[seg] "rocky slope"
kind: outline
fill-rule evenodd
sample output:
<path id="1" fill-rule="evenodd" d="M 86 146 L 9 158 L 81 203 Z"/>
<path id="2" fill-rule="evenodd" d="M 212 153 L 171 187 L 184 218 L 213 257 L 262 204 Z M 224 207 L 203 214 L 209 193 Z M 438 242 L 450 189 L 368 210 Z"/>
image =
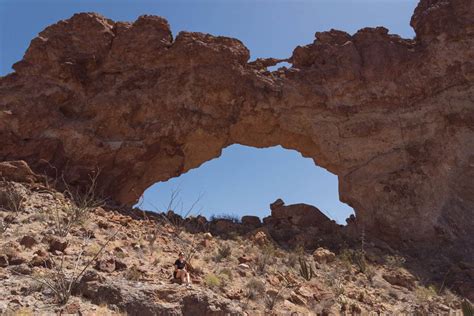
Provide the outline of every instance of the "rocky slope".
<path id="1" fill-rule="evenodd" d="M 417 262 L 417 258 L 405 258 L 381 242 L 375 243 L 352 239 L 352 245 L 346 244 L 347 231 L 321 216 L 317 209 L 303 205 L 284 206 L 280 200 L 272 204 L 272 213 L 263 223 L 252 217 L 244 217 L 241 223 L 229 218 L 209 222 L 201 217 L 182 218 L 172 212 L 165 214 L 145 212 L 138 209 L 112 209 L 102 204 L 95 195 L 76 195 L 72 189 L 59 193 L 47 180 L 36 181 L 24 163 L 16 162 L 20 169 L 14 180 L 5 176 L 0 183 L 0 313 L 7 315 L 48 315 L 53 314 L 108 315 L 359 315 L 374 312 L 380 314 L 461 315 L 462 298 L 456 295 L 444 284 L 436 284 L 420 275 L 409 272 L 408 268 Z M 172 268 L 177 252 L 185 250 L 192 265 L 192 287 L 171 282 Z M 287 229 L 301 230 L 300 243 L 293 245 L 277 241 Z M 315 222 L 311 226 L 305 225 L 296 213 Z"/>
<path id="2" fill-rule="evenodd" d="M 352 35 L 339 31 L 317 32 L 314 43 L 296 48 L 288 60 L 293 67 L 271 72 L 265 68 L 279 61 L 272 59 L 249 62 L 249 51 L 239 40 L 185 31 L 173 37 L 166 19 L 154 16 L 143 16 L 133 23 L 117 22 L 93 13 L 82 13 L 48 27 L 33 40 L 23 59 L 14 65 L 15 72 L 0 79 L 0 160 L 26 160 L 39 174 L 62 175 L 72 184 L 85 184 L 92 170 L 102 170 L 99 186 L 109 198 L 131 206 L 149 185 L 179 175 L 219 155 L 223 147 L 236 143 L 259 147 L 278 145 L 297 150 L 339 177 L 341 200 L 351 205 L 368 235 L 383 239 L 398 248 L 415 242 L 417 248 L 435 244 L 457 248 L 465 260 L 473 261 L 474 160 L 473 51 L 474 3 L 466 0 L 420 0 L 411 21 L 416 33 L 415 39 L 403 39 L 382 27 L 362 29 Z"/>

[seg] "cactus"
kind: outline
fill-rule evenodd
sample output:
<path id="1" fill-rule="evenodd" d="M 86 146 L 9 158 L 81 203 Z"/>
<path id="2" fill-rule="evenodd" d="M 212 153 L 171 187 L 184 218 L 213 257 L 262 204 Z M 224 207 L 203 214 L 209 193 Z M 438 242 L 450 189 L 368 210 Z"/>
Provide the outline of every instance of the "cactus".
<path id="1" fill-rule="evenodd" d="M 474 307 L 469 301 L 465 299 L 462 303 L 461 305 L 462 311 L 464 316 L 474 316 Z"/>
<path id="2" fill-rule="evenodd" d="M 354 263 L 358 268 L 360 272 L 365 273 L 366 273 L 368 267 L 367 262 L 365 256 L 365 251 L 361 250 L 357 250 L 353 255 L 353 259 L 352 257 Z"/>
<path id="3" fill-rule="evenodd" d="M 307 263 L 305 259 L 303 257 L 299 257 L 300 270 L 300 274 L 304 279 L 308 281 L 312 279 L 315 275 L 314 271 L 310 263 Z"/>

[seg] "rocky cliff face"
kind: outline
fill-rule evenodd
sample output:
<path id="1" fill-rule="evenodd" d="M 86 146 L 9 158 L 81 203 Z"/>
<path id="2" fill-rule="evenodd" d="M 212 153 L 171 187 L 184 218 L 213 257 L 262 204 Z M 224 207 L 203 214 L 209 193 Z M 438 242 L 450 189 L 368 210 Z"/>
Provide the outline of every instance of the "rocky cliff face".
<path id="1" fill-rule="evenodd" d="M 363 29 L 352 35 L 336 30 L 318 33 L 312 44 L 296 48 L 290 58 L 292 68 L 269 72 L 265 67 L 277 60 L 249 62 L 249 50 L 237 39 L 181 31 L 174 39 L 166 19 L 154 16 L 143 16 L 133 23 L 116 22 L 93 13 L 82 13 L 48 27 L 33 40 L 23 59 L 14 65 L 15 72 L 0 79 L 0 160 L 26 160 L 37 173 L 62 174 L 70 183 L 81 184 L 96 167 L 101 169 L 100 187 L 112 200 L 131 205 L 150 184 L 177 176 L 219 155 L 224 147 L 236 143 L 257 147 L 278 145 L 297 150 L 339 177 L 341 200 L 355 208 L 359 227 L 392 243 L 435 239 L 439 241 L 472 240 L 474 220 L 474 49 L 474 2 L 458 0 L 421 0 L 410 22 L 416 31 L 416 39 L 403 39 L 381 27 Z"/>

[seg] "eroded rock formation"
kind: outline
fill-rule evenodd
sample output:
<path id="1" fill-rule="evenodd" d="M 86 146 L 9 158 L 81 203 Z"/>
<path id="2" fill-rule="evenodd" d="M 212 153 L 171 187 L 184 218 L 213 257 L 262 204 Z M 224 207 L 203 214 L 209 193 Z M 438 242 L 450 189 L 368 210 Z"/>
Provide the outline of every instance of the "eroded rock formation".
<path id="1" fill-rule="evenodd" d="M 390 33 L 384 27 L 362 29 L 353 35 L 334 30 L 317 33 L 314 43 L 296 48 L 289 59 L 293 67 L 272 72 L 263 69 L 271 60 L 249 63 L 249 50 L 239 40 L 199 33 L 181 32 L 174 39 L 166 19 L 154 16 L 143 16 L 133 23 L 116 22 L 93 13 L 82 13 L 48 27 L 33 40 L 23 59 L 14 65 L 15 72 L 0 79 L 0 160 L 26 160 L 37 173 L 63 174 L 68 181 L 78 184 L 87 182 L 89 172 L 101 168 L 100 186 L 111 199 L 131 206 L 149 185 L 177 176 L 219 155 L 224 147 L 237 143 L 257 147 L 278 145 L 297 150 L 339 177 L 341 200 L 355 208 L 358 223 L 369 234 L 376 234 L 390 242 L 431 239 L 472 241 L 474 220 L 474 88 L 474 9 L 472 0 L 422 0 L 415 11 L 411 23 L 416 32 L 416 39 L 404 39 Z"/>

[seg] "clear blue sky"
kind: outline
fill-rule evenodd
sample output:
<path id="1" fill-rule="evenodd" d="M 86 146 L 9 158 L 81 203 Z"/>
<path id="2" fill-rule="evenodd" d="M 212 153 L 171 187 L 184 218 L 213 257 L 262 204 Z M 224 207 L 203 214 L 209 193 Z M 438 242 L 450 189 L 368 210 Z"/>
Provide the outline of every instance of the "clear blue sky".
<path id="1" fill-rule="evenodd" d="M 174 35 L 182 30 L 203 32 L 239 38 L 250 49 L 252 58 L 263 57 L 287 58 L 296 46 L 312 43 L 315 32 L 334 28 L 353 33 L 365 26 L 385 26 L 391 32 L 410 38 L 415 35 L 408 22 L 418 1 L 412 0 L 260 0 L 255 1 L 245 0 L 182 1 L 176 0 L 163 1 L 117 0 L 90 1 L 68 0 L 44 1 L 40 0 L 0 0 L 0 76 L 11 72 L 11 65 L 21 59 L 32 38 L 48 25 L 79 12 L 98 12 L 114 20 L 133 21 L 141 14 L 151 14 L 163 16 L 169 21 Z M 276 147 L 265 149 L 257 149 L 234 145 L 225 149 L 221 157 L 208 162 L 200 167 L 166 183 L 156 184 L 146 191 L 144 208 L 151 209 L 153 204 L 161 209 L 166 204 L 172 188 L 180 187 L 182 203 L 186 209 L 199 195 L 204 194 L 197 208 L 202 210 L 203 215 L 229 213 L 237 215 L 252 214 L 264 217 L 269 213 L 268 204 L 280 196 L 288 203 L 304 202 L 315 205 L 342 224 L 352 209 L 338 201 L 337 178 L 325 170 L 315 166 L 312 160 L 303 158 L 299 153 Z"/>

